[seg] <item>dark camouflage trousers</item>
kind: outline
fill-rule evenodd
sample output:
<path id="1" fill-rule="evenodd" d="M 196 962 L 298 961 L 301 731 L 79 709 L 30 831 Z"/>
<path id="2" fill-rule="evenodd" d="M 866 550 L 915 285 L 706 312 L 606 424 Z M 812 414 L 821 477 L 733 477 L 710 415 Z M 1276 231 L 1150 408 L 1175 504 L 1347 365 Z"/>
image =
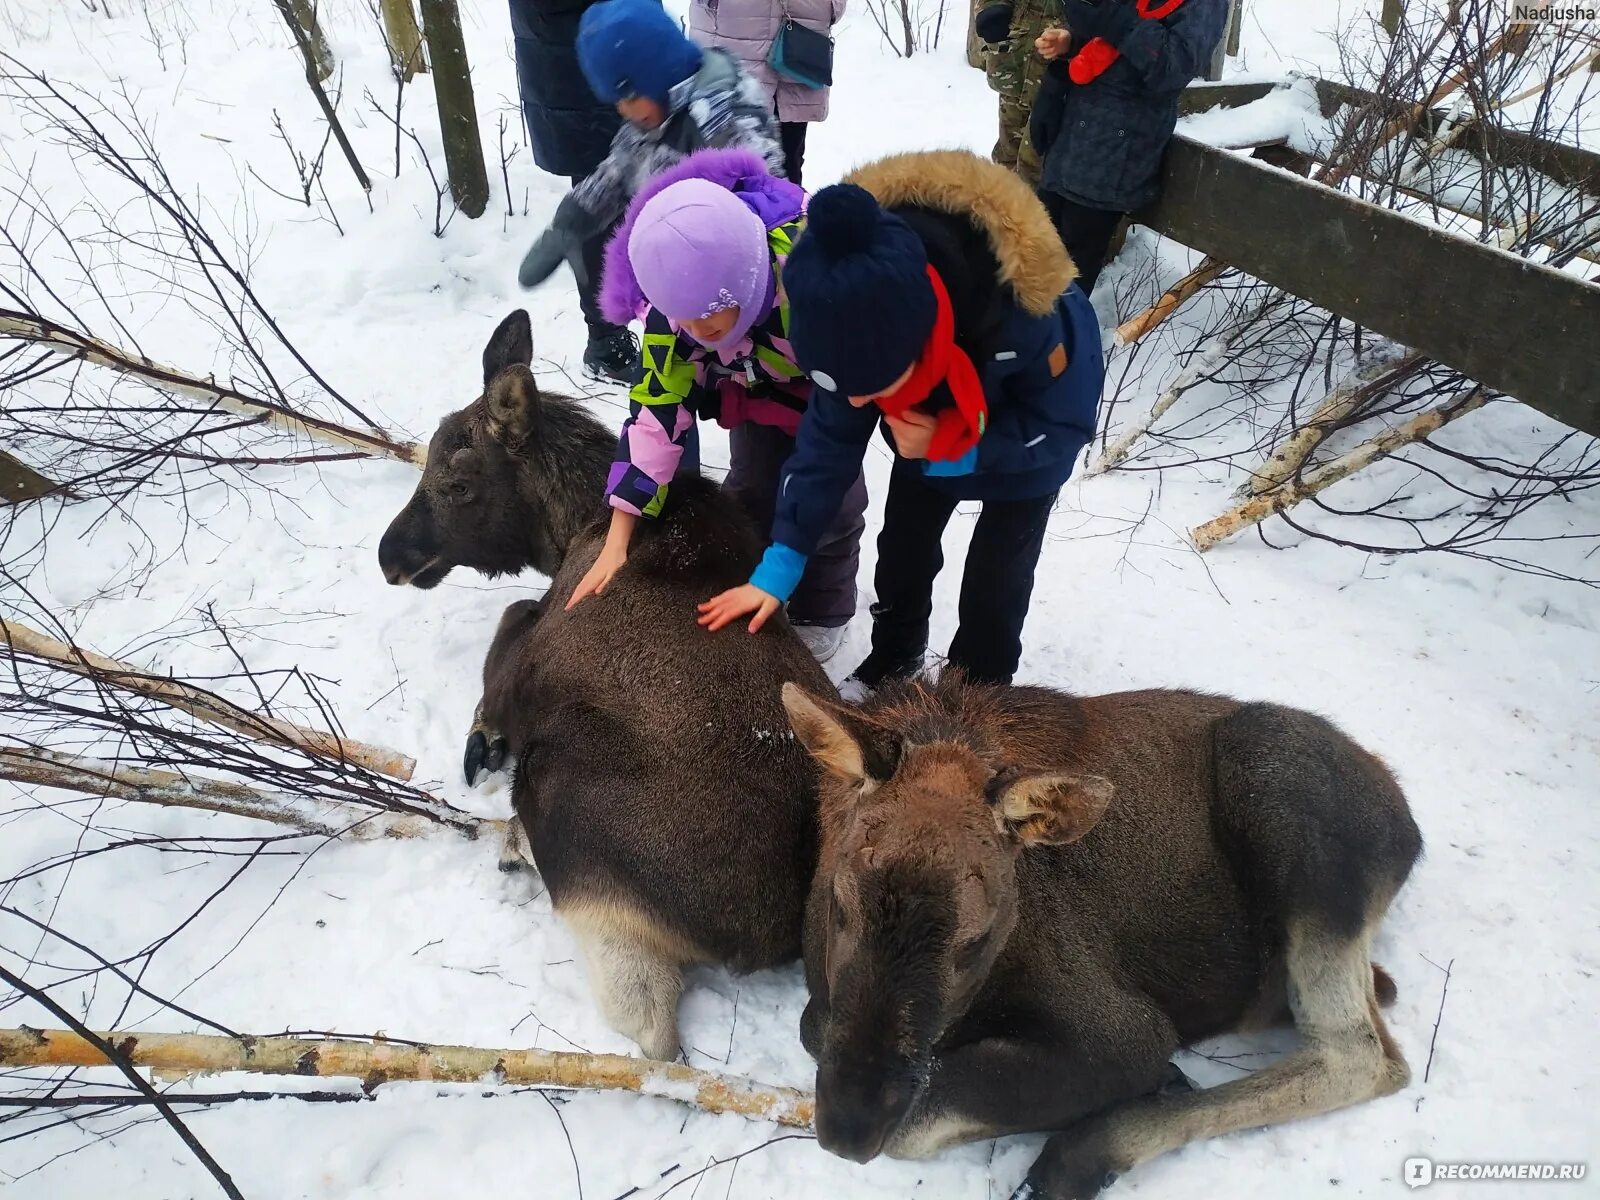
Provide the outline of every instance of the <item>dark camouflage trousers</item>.
<path id="1" fill-rule="evenodd" d="M 1045 66 L 1034 45 L 1039 35 L 1060 20 L 1052 18 L 1047 0 L 1015 0 L 1010 36 L 1006 42 L 982 46 L 982 54 L 987 81 L 999 98 L 998 138 L 992 154 L 993 161 L 1015 171 L 1032 186 L 1037 187 L 1040 181 L 1040 163 L 1028 138 L 1029 119 Z"/>

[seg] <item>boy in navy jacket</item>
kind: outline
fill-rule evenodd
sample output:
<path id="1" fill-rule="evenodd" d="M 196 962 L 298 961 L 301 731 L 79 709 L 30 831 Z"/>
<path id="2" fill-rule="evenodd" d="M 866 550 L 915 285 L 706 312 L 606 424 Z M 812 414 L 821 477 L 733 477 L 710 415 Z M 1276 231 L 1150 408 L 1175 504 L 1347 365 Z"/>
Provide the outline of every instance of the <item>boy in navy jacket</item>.
<path id="1" fill-rule="evenodd" d="M 1040 202 L 1016 175 L 964 151 L 901 154 L 860 169 L 845 184 L 818 192 L 808 208 L 808 226 L 783 267 L 782 282 L 791 308 L 790 342 L 816 387 L 781 479 L 772 544 L 749 582 L 701 605 L 701 623 L 715 630 L 749 613 L 754 631 L 784 602 L 858 472 L 874 429 L 880 425 L 896 455 L 879 543 L 872 651 L 852 675 L 857 693 L 918 671 L 927 648 L 933 582 L 943 563 L 941 537 L 958 501 L 983 502 L 969 547 L 960 598 L 959 627 L 947 659 L 977 681 L 1008 683 L 1016 671 L 1035 569 L 1053 501 L 1094 429 L 1104 370 L 1096 313 L 1073 280 L 1076 272 Z"/>

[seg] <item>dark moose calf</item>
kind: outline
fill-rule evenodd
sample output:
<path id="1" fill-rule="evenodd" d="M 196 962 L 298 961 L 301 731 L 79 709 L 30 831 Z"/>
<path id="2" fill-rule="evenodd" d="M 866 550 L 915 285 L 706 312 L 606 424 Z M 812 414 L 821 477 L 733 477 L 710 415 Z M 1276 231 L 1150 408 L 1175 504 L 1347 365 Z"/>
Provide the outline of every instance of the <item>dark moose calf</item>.
<path id="1" fill-rule="evenodd" d="M 636 530 L 627 564 L 606 592 L 566 612 L 565 603 L 599 551 L 606 530 L 602 494 L 616 439 L 575 400 L 539 392 L 531 372 L 532 342 L 528 314 L 518 311 L 501 323 L 484 353 L 484 394 L 439 424 L 417 492 L 381 539 L 380 562 L 389 582 L 432 588 L 456 565 L 493 575 L 533 568 L 554 577 L 545 599 L 509 606 L 484 665 L 484 691 L 467 770 L 505 750 L 517 760 L 512 801 L 551 901 L 580 944 L 596 996 L 610 1023 L 657 1059 L 678 1054 L 676 1011 L 684 965 L 703 961 L 749 971 L 797 958 L 805 897 L 816 858 L 816 767 L 789 733 L 780 693 L 786 680 L 832 695 L 827 677 L 784 621 L 774 621 L 758 635 L 708 636 L 696 623 L 696 601 L 747 579 L 761 546 L 737 504 L 696 474 L 674 481 L 666 512 Z"/>
<path id="2" fill-rule="evenodd" d="M 1372 935 L 1422 849 L 1401 788 L 1383 764 L 1323 719 L 1295 709 L 1180 691 L 1149 691 L 1080 698 L 1041 688 L 980 688 L 948 673 L 936 684 L 918 680 L 852 709 L 785 687 L 792 729 L 823 766 L 821 859 L 807 906 L 803 950 L 810 996 L 801 1035 L 817 1062 L 817 1135 L 824 1148 L 854 1160 L 927 1155 L 953 1143 L 1032 1130 L 1055 1131 L 1015 1196 L 1032 1200 L 1083 1200 L 1150 1157 L 1197 1139 L 1328 1111 L 1402 1089 L 1409 1072 L 1378 1011 L 1393 985 L 1369 960 Z M 1305 1044 L 1292 1055 L 1246 1078 L 1199 1092 L 1166 1088 L 1173 1051 L 1213 1035 L 1272 1024 L 1290 1016 Z"/>

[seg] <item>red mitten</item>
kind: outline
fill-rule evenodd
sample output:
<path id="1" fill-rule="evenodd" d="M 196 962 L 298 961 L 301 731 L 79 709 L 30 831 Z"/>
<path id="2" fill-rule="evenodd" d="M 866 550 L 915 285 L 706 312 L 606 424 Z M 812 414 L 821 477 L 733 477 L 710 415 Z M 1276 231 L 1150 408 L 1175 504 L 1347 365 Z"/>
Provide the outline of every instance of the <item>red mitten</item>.
<path id="1" fill-rule="evenodd" d="M 1087 42 L 1071 59 L 1068 66 L 1070 77 L 1075 84 L 1084 85 L 1095 79 L 1120 57 L 1120 51 L 1103 38 L 1096 37 Z"/>

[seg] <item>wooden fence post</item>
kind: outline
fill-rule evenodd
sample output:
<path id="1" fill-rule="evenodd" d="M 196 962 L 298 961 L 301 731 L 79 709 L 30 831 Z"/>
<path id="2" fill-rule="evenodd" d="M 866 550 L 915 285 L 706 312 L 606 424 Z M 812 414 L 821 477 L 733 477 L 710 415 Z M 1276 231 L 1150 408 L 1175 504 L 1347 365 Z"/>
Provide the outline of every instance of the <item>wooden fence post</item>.
<path id="1" fill-rule="evenodd" d="M 1397 37 L 1403 21 L 1405 0 L 1383 0 L 1380 16 L 1380 25 L 1391 38 Z"/>
<path id="2" fill-rule="evenodd" d="M 1213 51 L 1204 77 L 1208 81 L 1215 82 L 1222 78 L 1226 56 L 1237 53 L 1237 36 L 1235 28 L 1240 18 L 1240 8 L 1243 0 L 1229 0 L 1227 18 L 1221 35 Z"/>
<path id="3" fill-rule="evenodd" d="M 0 504 L 16 504 L 48 495 L 58 490 L 58 485 L 4 451 L 0 449 Z"/>
<path id="4" fill-rule="evenodd" d="M 427 73 L 428 65 L 423 49 L 422 37 L 410 0 L 381 0 L 381 14 L 394 69 L 402 80 L 409 82 L 415 73 Z"/>
<path id="5" fill-rule="evenodd" d="M 471 219 L 481 216 L 488 203 L 488 184 L 469 67 L 456 0 L 419 0 L 430 59 L 450 187 L 457 208 Z"/>

